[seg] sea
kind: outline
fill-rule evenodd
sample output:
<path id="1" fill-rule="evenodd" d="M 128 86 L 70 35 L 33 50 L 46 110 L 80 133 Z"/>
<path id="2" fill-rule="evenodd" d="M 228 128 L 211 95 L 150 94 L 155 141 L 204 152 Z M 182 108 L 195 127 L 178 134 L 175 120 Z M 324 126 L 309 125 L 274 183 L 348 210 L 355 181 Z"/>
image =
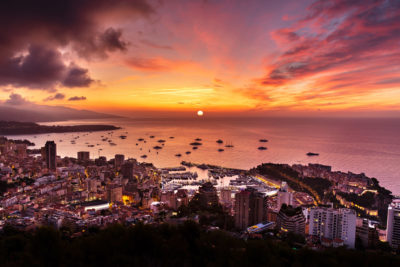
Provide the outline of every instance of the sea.
<path id="1" fill-rule="evenodd" d="M 67 156 L 76 157 L 78 151 L 89 151 L 91 159 L 102 156 L 113 158 L 115 154 L 124 154 L 126 158 L 134 158 L 141 162 L 151 162 L 157 167 L 175 167 L 180 165 L 181 161 L 188 161 L 196 163 L 205 163 L 241 169 L 251 169 L 259 164 L 269 162 L 276 163 L 299 164 L 318 163 L 331 166 L 336 171 L 364 173 L 368 176 L 377 178 L 382 186 L 390 190 L 396 195 L 400 195 L 400 119 L 394 118 L 250 118 L 212 118 L 204 116 L 192 118 L 132 119 L 126 118 L 67 121 L 46 123 L 42 124 L 52 125 L 109 124 L 121 127 L 121 129 L 113 131 L 8 136 L 17 139 L 28 139 L 36 144 L 35 148 L 41 148 L 47 140 L 54 140 L 57 145 L 57 154 L 62 157 Z M 202 140 L 195 151 L 190 144 L 198 138 Z M 319 156 L 306 156 L 308 152 L 318 153 Z M 154 150 L 154 146 L 162 146 L 161 150 Z M 267 150 L 258 150 L 259 146 L 265 146 Z M 268 139 L 267 143 L 262 143 L 259 139 Z M 218 138 L 222 140 L 222 144 L 217 143 Z M 228 144 L 234 147 L 224 147 Z M 157 142 L 165 139 L 164 143 Z M 121 138 L 125 134 L 125 139 Z"/>

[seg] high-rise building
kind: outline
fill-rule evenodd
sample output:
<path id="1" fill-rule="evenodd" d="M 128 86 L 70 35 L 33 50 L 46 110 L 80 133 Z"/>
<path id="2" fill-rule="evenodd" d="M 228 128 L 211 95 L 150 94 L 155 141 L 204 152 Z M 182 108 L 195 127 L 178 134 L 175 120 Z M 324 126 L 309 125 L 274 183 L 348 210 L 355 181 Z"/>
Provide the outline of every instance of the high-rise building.
<path id="1" fill-rule="evenodd" d="M 294 208 L 294 207 L 283 204 L 277 216 L 277 219 L 276 224 L 279 230 L 281 230 L 287 232 L 291 232 L 302 235 L 305 235 L 305 217 L 302 211 L 301 207 Z"/>
<path id="2" fill-rule="evenodd" d="M 125 162 L 121 167 L 121 173 L 123 176 L 123 178 L 131 180 L 133 177 L 134 166 L 132 162 Z"/>
<path id="3" fill-rule="evenodd" d="M 115 169 L 118 170 L 120 169 L 124 162 L 125 158 L 125 156 L 121 154 L 116 154 L 115 157 Z"/>
<path id="4" fill-rule="evenodd" d="M 79 151 L 78 153 L 77 151 L 77 156 L 79 161 L 86 161 L 90 159 L 90 153 L 87 151 Z"/>
<path id="5" fill-rule="evenodd" d="M 338 209 L 317 207 L 310 210 L 309 229 L 309 234 L 322 238 L 323 237 L 332 240 L 336 238 L 342 239 L 344 244 L 350 248 L 354 248 L 355 243 L 356 229 L 356 214 L 354 210 L 348 209 Z"/>
<path id="6" fill-rule="evenodd" d="M 46 157 L 45 157 L 47 169 L 55 171 L 57 165 L 56 162 L 56 145 L 54 141 L 47 141 L 45 145 L 45 153 Z"/>
<path id="7" fill-rule="evenodd" d="M 235 227 L 239 229 L 244 229 L 252 225 L 265 221 L 267 218 L 267 198 L 263 194 L 251 189 L 247 189 L 235 194 L 235 205 L 234 210 L 235 216 Z"/>
<path id="8" fill-rule="evenodd" d="M 284 181 L 283 181 L 280 189 L 277 194 L 277 210 L 280 210 L 281 206 L 284 204 L 292 206 L 293 204 L 293 193 L 288 191 L 288 187 L 286 182 Z"/>
<path id="9" fill-rule="evenodd" d="M 397 249 L 400 248 L 400 199 L 394 199 L 390 205 L 388 206 L 387 223 L 387 241 L 392 247 Z"/>
<path id="10" fill-rule="evenodd" d="M 202 206 L 210 206 L 217 205 L 218 203 L 218 197 L 216 189 L 211 182 L 205 182 L 199 189 L 199 200 Z"/>
<path id="11" fill-rule="evenodd" d="M 379 242 L 379 234 L 376 228 L 376 224 L 372 224 L 371 221 L 365 218 L 357 218 L 356 235 L 356 237 L 358 237 L 362 244 L 365 248 L 376 247 L 376 246 Z"/>
<path id="12" fill-rule="evenodd" d="M 250 224 L 249 220 L 250 200 L 250 198 L 251 192 L 245 190 L 235 194 L 235 227 L 239 229 L 243 229 L 247 228 Z"/>
<path id="13" fill-rule="evenodd" d="M 103 156 L 98 157 L 100 158 L 95 159 L 95 164 L 98 166 L 102 166 L 107 165 L 107 158 Z"/>
<path id="14" fill-rule="evenodd" d="M 224 188 L 220 190 L 220 200 L 221 204 L 226 205 L 231 205 L 232 203 L 232 190 L 228 188 Z"/>
<path id="15" fill-rule="evenodd" d="M 108 185 L 107 188 L 107 200 L 110 202 L 122 202 L 122 186 L 118 185 Z"/>

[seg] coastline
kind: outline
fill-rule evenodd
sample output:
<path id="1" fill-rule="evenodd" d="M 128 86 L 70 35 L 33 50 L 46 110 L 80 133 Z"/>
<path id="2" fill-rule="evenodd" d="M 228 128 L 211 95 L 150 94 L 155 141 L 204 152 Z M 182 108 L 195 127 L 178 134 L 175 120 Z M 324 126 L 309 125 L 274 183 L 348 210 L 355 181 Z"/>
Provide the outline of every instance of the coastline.
<path id="1" fill-rule="evenodd" d="M 82 132 L 107 131 L 109 131 L 121 129 L 121 127 L 117 127 L 112 125 L 83 125 L 61 126 L 55 126 L 57 125 L 49 126 L 39 125 L 39 124 L 28 122 L 0 121 L 0 134 L 5 136 L 10 135 L 29 135 L 38 134 L 59 133 Z"/>

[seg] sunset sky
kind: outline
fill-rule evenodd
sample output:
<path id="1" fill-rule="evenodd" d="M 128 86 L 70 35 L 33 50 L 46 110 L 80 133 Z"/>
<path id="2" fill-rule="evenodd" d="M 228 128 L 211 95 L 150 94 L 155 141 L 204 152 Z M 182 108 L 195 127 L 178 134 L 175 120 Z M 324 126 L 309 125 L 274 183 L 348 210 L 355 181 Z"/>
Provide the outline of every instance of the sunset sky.
<path id="1" fill-rule="evenodd" d="M 207 112 L 239 112 L 250 114 L 305 112 L 389 112 L 400 111 L 400 0 L 285 0 L 281 1 L 255 0 L 238 1 L 228 0 L 157 0 L 153 1 L 137 0 L 92 1 L 84 0 L 57 1 L 49 0 L 5 0 L 0 3 L 0 97 L 3 105 L 19 106 L 32 102 L 42 105 L 59 105 L 125 115 L 190 112 L 200 110 Z"/>

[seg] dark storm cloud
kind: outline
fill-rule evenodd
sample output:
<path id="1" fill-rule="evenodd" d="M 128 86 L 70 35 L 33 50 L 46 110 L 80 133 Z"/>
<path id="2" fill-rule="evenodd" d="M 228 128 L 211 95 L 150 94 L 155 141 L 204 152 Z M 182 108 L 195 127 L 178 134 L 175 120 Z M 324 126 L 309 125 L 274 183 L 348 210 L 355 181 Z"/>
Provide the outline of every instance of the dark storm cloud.
<path id="1" fill-rule="evenodd" d="M 8 105 L 12 105 L 17 106 L 22 105 L 31 104 L 33 103 L 29 101 L 24 98 L 19 94 L 12 93 L 9 97 L 4 103 Z"/>
<path id="2" fill-rule="evenodd" d="M 31 45 L 28 50 L 28 54 L 10 58 L 6 61 L 2 62 L 0 60 L 0 85 L 24 86 L 33 89 L 40 89 L 53 90 L 54 86 L 61 84 L 68 87 L 76 87 L 89 86 L 93 80 L 88 77 L 88 70 L 74 65 L 68 67 L 64 64 L 61 53 L 53 47 L 35 45 Z"/>
<path id="3" fill-rule="evenodd" d="M 79 96 L 81 97 L 77 96 L 73 96 L 75 97 L 71 97 L 67 100 L 70 101 L 80 101 L 88 99 L 84 96 Z"/>
<path id="4" fill-rule="evenodd" d="M 75 49 L 80 56 L 87 58 L 97 57 L 98 58 L 106 58 L 109 52 L 120 51 L 127 51 L 128 42 L 122 40 L 122 30 L 113 28 L 109 28 L 100 34 L 92 36 L 85 41 L 86 42 L 81 42 L 75 45 Z"/>
<path id="5" fill-rule="evenodd" d="M 67 74 L 65 80 L 61 83 L 65 86 L 68 87 L 88 87 L 95 80 L 92 80 L 88 74 L 88 70 L 79 67 L 74 65 L 71 65 L 67 70 Z"/>
<path id="6" fill-rule="evenodd" d="M 108 53 L 115 51 L 125 51 L 128 43 L 122 40 L 122 30 L 112 28 L 104 25 L 111 21 L 115 22 L 122 18 L 131 18 L 135 16 L 147 16 L 154 12 L 151 6 L 144 0 L 98 0 L 94 1 L 88 0 L 71 0 L 65 1 L 43 0 L 2 0 L 0 4 L 0 51 L 0 85 L 25 86 L 29 88 L 36 88 L 53 86 L 57 81 L 61 83 L 65 78 L 61 73 L 66 69 L 58 49 L 68 45 L 76 50 L 80 56 L 105 58 Z M 67 78 L 67 83 L 79 86 L 79 82 Z M 91 78 L 80 80 L 83 86 L 87 86 Z M 41 48 L 46 43 L 46 49 Z M 24 55 L 28 49 L 28 55 Z"/>

